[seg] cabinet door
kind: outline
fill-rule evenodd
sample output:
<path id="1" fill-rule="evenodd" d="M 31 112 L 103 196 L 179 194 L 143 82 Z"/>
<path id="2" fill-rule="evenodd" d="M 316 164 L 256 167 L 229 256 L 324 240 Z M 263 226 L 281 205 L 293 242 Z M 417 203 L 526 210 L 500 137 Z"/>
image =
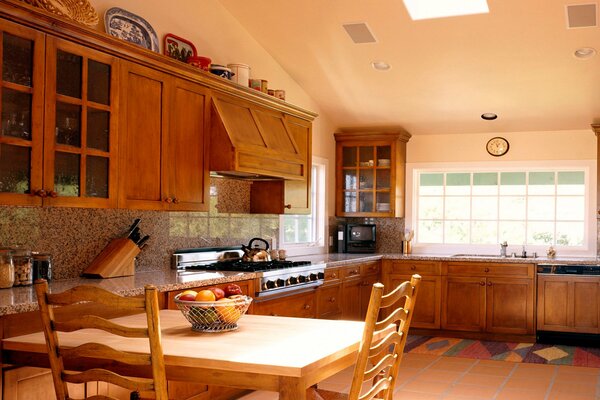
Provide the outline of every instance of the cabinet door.
<path id="1" fill-rule="evenodd" d="M 537 291 L 538 291 L 537 312 L 537 330 L 570 331 L 570 319 L 572 314 L 569 309 L 569 280 L 562 276 L 538 276 Z"/>
<path id="2" fill-rule="evenodd" d="M 328 319 L 336 319 L 340 317 L 342 311 L 341 307 L 342 285 L 338 282 L 337 284 L 320 286 L 317 292 L 317 318 Z"/>
<path id="3" fill-rule="evenodd" d="M 2 204 L 19 205 L 42 205 L 42 198 L 34 195 L 42 189 L 43 126 L 44 106 L 44 57 L 45 51 L 44 34 L 3 20 L 0 23 L 1 82 L 0 103 L 0 116 L 1 120 L 0 137 L 0 200 Z"/>
<path id="4" fill-rule="evenodd" d="M 359 276 L 358 278 L 350 279 L 346 278 L 342 284 L 342 319 L 349 320 L 361 320 L 361 280 Z"/>
<path id="5" fill-rule="evenodd" d="M 596 334 L 600 333 L 600 279 L 593 277 L 577 277 L 572 279 L 573 293 L 573 315 L 572 317 L 574 332 L 583 333 L 592 333 Z"/>
<path id="6" fill-rule="evenodd" d="M 534 334 L 534 308 L 533 281 L 529 279 L 501 278 L 487 278 L 486 306 L 487 310 L 486 323 L 486 331 L 494 333 Z"/>
<path id="7" fill-rule="evenodd" d="M 44 151 L 44 184 L 45 194 L 44 205 L 89 207 L 115 207 L 117 200 L 117 156 L 118 62 L 117 58 L 62 40 L 48 37 L 47 41 L 46 76 L 46 101 Z"/>
<path id="8" fill-rule="evenodd" d="M 411 323 L 411 327 L 417 328 L 440 329 L 440 320 L 441 294 L 442 290 L 441 285 L 441 276 L 422 276 L 414 312 Z M 411 279 L 411 275 L 392 275 L 388 278 L 390 283 L 387 292 L 393 290 L 400 284 Z"/>
<path id="9" fill-rule="evenodd" d="M 254 313 L 260 315 L 285 316 L 289 317 L 314 318 L 316 314 L 315 311 L 315 295 L 314 291 L 307 292 L 283 297 L 270 300 L 259 300 L 254 303 Z"/>
<path id="10" fill-rule="evenodd" d="M 295 141 L 302 159 L 306 161 L 305 167 L 304 179 L 299 181 L 289 180 L 284 181 L 284 212 L 287 214 L 310 214 L 311 210 L 311 195 L 312 173 L 311 169 L 312 151 L 312 122 L 287 115 L 285 119 L 291 135 Z"/>
<path id="11" fill-rule="evenodd" d="M 166 157 L 163 157 L 162 150 L 168 148 L 167 134 L 170 108 L 163 106 L 170 101 L 171 76 L 135 64 L 123 62 L 120 86 L 121 93 L 120 116 L 120 131 L 122 132 L 120 144 L 120 167 L 119 208 L 125 208 L 162 210 L 168 208 L 168 194 L 166 170 Z"/>
<path id="12" fill-rule="evenodd" d="M 442 303 L 441 318 L 441 325 L 442 329 L 479 332 L 484 331 L 485 327 L 486 309 L 486 282 L 484 278 L 453 277 L 449 276 L 442 279 L 442 297 L 445 301 Z"/>
<path id="13" fill-rule="evenodd" d="M 170 173 L 168 199 L 172 199 L 169 208 L 173 210 L 208 211 L 209 191 L 209 174 L 207 153 L 208 147 L 206 142 L 207 136 L 207 116 L 209 112 L 209 100 L 208 90 L 201 86 L 181 79 L 176 79 L 173 91 L 173 98 L 170 104 L 171 115 L 169 135 L 169 152 L 168 159 Z"/>

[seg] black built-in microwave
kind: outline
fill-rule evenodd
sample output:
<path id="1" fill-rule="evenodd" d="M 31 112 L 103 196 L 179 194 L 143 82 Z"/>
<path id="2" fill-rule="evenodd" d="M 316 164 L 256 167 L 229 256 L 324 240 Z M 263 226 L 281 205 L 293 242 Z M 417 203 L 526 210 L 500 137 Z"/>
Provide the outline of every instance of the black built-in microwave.
<path id="1" fill-rule="evenodd" d="M 340 224 L 338 227 L 338 253 L 374 253 L 376 250 L 376 224 Z"/>

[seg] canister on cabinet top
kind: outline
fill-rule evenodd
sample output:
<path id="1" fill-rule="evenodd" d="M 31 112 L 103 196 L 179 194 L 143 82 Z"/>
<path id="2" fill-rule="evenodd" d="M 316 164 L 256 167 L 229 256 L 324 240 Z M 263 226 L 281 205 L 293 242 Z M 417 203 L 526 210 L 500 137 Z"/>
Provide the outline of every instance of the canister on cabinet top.
<path id="1" fill-rule="evenodd" d="M 52 257 L 50 254 L 40 253 L 33 253 L 33 279 L 45 279 L 49 281 L 52 279 Z"/>

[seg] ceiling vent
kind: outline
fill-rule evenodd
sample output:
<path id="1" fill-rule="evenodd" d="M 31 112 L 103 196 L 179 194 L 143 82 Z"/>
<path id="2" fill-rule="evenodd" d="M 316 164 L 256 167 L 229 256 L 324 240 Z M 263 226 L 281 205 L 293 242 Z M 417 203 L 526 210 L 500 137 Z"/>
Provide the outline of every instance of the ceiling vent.
<path id="1" fill-rule="evenodd" d="M 570 5 L 566 6 L 567 20 L 567 25 L 568 29 L 575 28 L 594 27 L 597 26 L 597 3 L 586 4 Z"/>
<path id="2" fill-rule="evenodd" d="M 354 43 L 358 44 L 367 43 L 375 43 L 376 40 L 366 23 L 352 23 L 350 24 L 343 24 L 344 28 Z"/>

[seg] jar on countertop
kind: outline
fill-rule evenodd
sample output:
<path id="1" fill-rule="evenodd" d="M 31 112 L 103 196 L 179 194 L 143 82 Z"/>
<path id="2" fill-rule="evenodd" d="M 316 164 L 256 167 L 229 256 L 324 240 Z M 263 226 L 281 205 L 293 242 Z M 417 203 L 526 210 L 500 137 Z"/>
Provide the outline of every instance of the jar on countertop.
<path id="1" fill-rule="evenodd" d="M 0 288 L 9 288 L 13 286 L 15 274 L 14 273 L 14 267 L 12 253 L 11 249 L 0 249 Z"/>
<path id="2" fill-rule="evenodd" d="M 52 255 L 45 253 L 40 253 L 32 252 L 33 264 L 33 280 L 42 279 L 49 281 L 52 279 Z"/>
<path id="3" fill-rule="evenodd" d="M 13 286 L 25 286 L 33 284 L 33 276 L 32 257 L 31 250 L 25 247 L 17 246 L 12 249 L 12 253 L 14 268 L 14 281 Z"/>

